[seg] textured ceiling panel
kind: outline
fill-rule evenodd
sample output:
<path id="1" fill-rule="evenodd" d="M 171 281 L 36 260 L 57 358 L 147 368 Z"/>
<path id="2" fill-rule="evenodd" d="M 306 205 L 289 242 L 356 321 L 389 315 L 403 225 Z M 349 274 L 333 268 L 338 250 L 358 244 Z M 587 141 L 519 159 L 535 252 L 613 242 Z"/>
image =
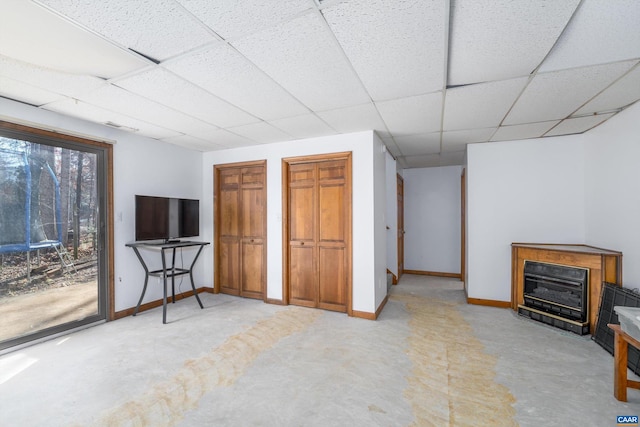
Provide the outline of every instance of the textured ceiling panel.
<path id="1" fill-rule="evenodd" d="M 216 142 L 216 144 L 229 148 L 235 148 L 256 145 L 256 142 L 250 140 L 244 137 L 227 131 L 223 129 L 220 129 L 211 133 L 211 140 Z"/>
<path id="2" fill-rule="evenodd" d="M 442 151 L 447 152 L 464 150 L 467 144 L 470 143 L 487 142 L 496 130 L 496 128 L 487 128 L 485 129 L 464 130 L 458 131 L 450 131 L 442 133 Z"/>
<path id="3" fill-rule="evenodd" d="M 222 37 L 227 39 L 249 34 L 292 18 L 303 11 L 312 7 L 311 1 L 307 0 L 251 0 L 233 1 L 225 0 L 221 1 L 203 0 L 176 0 Z"/>
<path id="4" fill-rule="evenodd" d="M 443 130 L 458 130 L 495 127 L 499 125 L 527 83 L 528 78 L 524 77 L 509 80 L 472 85 L 448 89 L 446 93 Z"/>
<path id="5" fill-rule="evenodd" d="M 640 66 L 636 66 L 634 69 L 581 108 L 576 113 L 577 115 L 608 111 L 626 106 L 640 99 Z"/>
<path id="6" fill-rule="evenodd" d="M 46 90 L 38 88 L 22 82 L 5 77 L 0 75 L 0 96 L 16 100 L 38 106 L 56 101 L 62 99 L 62 96 Z"/>
<path id="7" fill-rule="evenodd" d="M 204 152 L 217 150 L 226 149 L 226 147 L 208 142 L 204 140 L 187 135 L 181 135 L 177 136 L 160 139 L 163 141 L 172 144 L 177 145 L 194 150 Z"/>
<path id="8" fill-rule="evenodd" d="M 366 103 L 370 99 L 323 21 L 317 14 L 308 14 L 289 22 L 253 35 L 233 43 L 238 50 L 303 103 L 313 110 L 327 110 Z"/>
<path id="9" fill-rule="evenodd" d="M 229 127 L 258 122 L 257 118 L 218 98 L 166 70 L 159 68 L 155 68 L 125 79 L 119 80 L 114 84 L 135 93 L 220 127 Z"/>
<path id="10" fill-rule="evenodd" d="M 462 150 L 463 151 L 449 152 L 445 152 L 441 153 L 440 158 L 440 166 L 450 166 L 463 165 L 466 151 Z"/>
<path id="11" fill-rule="evenodd" d="M 72 1 L 68 0 L 37 0 L 41 3 L 81 24 L 95 32 L 118 43 L 123 47 L 133 49 L 156 60 L 162 60 L 215 40 L 212 34 L 186 11 L 172 0 L 137 1 L 125 0 L 111 0 L 97 2 L 93 0 Z"/>
<path id="12" fill-rule="evenodd" d="M 146 65 L 145 61 L 128 52 L 109 43 L 100 37 L 84 30 L 46 9 L 28 1 L 20 0 L 3 0 L 0 4 L 0 51 L 4 55 L 49 69 L 70 73 L 91 75 L 108 78 L 137 69 Z"/>
<path id="13" fill-rule="evenodd" d="M 434 2 L 407 0 L 351 0 L 322 10 L 327 21 L 371 96 L 375 101 L 398 98 L 421 93 L 433 92 L 442 89 L 444 85 L 445 55 L 445 25 L 449 12 L 445 2 Z"/>
<path id="14" fill-rule="evenodd" d="M 434 93 L 432 94 L 404 98 L 396 100 L 376 103 L 377 108 L 391 133 L 394 137 L 433 132 L 440 129 L 442 106 L 442 93 Z"/>
<path id="15" fill-rule="evenodd" d="M 144 135 L 153 138 L 159 139 L 179 135 L 178 132 L 164 128 L 139 120 L 94 106 L 81 101 L 71 100 L 69 99 L 48 104 L 42 108 L 60 113 L 103 124 L 109 122 L 115 123 L 119 125 L 127 127 L 121 130 L 128 131 L 134 130 L 136 134 Z"/>
<path id="16" fill-rule="evenodd" d="M 269 124 L 264 122 L 257 123 L 231 128 L 227 130 L 251 140 L 260 143 L 267 143 L 287 141 L 295 138 Z"/>
<path id="17" fill-rule="evenodd" d="M 566 118 L 587 101 L 626 72 L 636 63 L 632 61 L 617 63 L 560 71 L 536 75 L 527 87 L 505 120 L 502 124 L 518 124 Z"/>
<path id="18" fill-rule="evenodd" d="M 640 2 L 636 0 L 584 0 L 564 34 L 541 67 L 540 71 L 547 71 L 625 60 L 640 57 Z"/>
<path id="19" fill-rule="evenodd" d="M 543 135 L 554 126 L 560 122 L 558 121 L 549 121 L 543 122 L 500 127 L 491 139 L 491 141 L 503 141 L 525 139 L 541 137 Z"/>
<path id="20" fill-rule="evenodd" d="M 88 76 L 71 74 L 47 69 L 0 55 L 0 75 L 6 77 L 25 83 L 38 88 L 63 95 L 75 97 L 105 85 L 105 81 L 99 78 Z"/>
<path id="21" fill-rule="evenodd" d="M 322 119 L 339 132 L 343 133 L 347 133 L 368 130 L 375 130 L 385 134 L 386 127 L 374 105 L 371 103 L 322 112 L 317 113 Z"/>
<path id="22" fill-rule="evenodd" d="M 333 135 L 338 133 L 316 116 L 312 114 L 305 115 L 271 121 L 270 124 L 285 132 L 295 138 L 298 139 L 308 138 L 320 136 Z"/>
<path id="23" fill-rule="evenodd" d="M 430 154 L 428 155 L 422 155 L 403 157 L 401 159 L 406 165 L 409 168 L 435 167 L 440 166 L 440 154 Z"/>
<path id="24" fill-rule="evenodd" d="M 580 0 L 452 0 L 450 53 L 449 58 L 449 85 L 457 85 L 527 76 L 540 64 L 563 30 Z"/>
<path id="25" fill-rule="evenodd" d="M 110 85 L 101 88 L 83 96 L 82 100 L 93 105 L 151 123 L 159 124 L 163 127 L 194 136 L 201 136 L 205 130 L 214 131 L 217 127 L 181 113 L 115 86 Z"/>
<path id="26" fill-rule="evenodd" d="M 430 133 L 404 136 L 400 137 L 395 137 L 395 140 L 403 155 L 406 156 L 421 155 L 439 153 L 440 151 L 440 132 L 434 132 Z"/>
<path id="27" fill-rule="evenodd" d="M 184 57 L 164 64 L 166 68 L 187 79 L 192 81 L 203 88 L 246 111 L 264 120 L 270 120 L 305 114 L 310 111 L 236 51 L 227 45 L 218 45 L 193 55 Z"/>
<path id="28" fill-rule="evenodd" d="M 606 114 L 567 119 L 562 121 L 562 122 L 545 134 L 545 136 L 553 136 L 570 134 L 581 133 L 586 131 L 596 126 L 614 115 L 611 112 L 610 114 Z"/>

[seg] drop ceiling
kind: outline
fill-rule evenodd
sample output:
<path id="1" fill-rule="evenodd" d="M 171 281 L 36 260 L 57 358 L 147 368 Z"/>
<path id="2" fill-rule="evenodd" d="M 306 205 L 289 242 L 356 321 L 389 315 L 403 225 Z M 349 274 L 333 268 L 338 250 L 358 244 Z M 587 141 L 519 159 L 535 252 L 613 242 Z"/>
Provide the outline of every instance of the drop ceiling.
<path id="1" fill-rule="evenodd" d="M 640 3 L 636 0 L 314 0 L 108 0 L 3 0 L 0 6 L 0 96 L 59 113 L 107 125 L 199 151 L 210 151 L 374 129 L 403 167 L 425 167 L 463 164 L 466 144 L 574 134 L 588 131 L 640 99 Z"/>

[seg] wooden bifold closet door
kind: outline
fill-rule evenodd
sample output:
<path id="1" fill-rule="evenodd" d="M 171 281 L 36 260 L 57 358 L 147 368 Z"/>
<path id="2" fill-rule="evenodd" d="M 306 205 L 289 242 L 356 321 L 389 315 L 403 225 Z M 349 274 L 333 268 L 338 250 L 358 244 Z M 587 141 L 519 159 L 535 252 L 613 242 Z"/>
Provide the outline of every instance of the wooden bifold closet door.
<path id="1" fill-rule="evenodd" d="M 304 306 L 343 312 L 350 311 L 351 276 L 351 182 L 350 153 L 340 153 L 339 155 L 317 158 L 285 159 L 285 209 L 287 220 L 285 225 L 286 263 L 288 267 L 285 271 L 289 303 Z"/>
<path id="2" fill-rule="evenodd" d="M 215 291 L 238 296 L 260 299 L 265 299 L 266 267 L 266 202 L 265 161 L 227 165 L 217 165 L 214 170 L 215 188 L 215 259 L 214 263 L 215 273 Z"/>

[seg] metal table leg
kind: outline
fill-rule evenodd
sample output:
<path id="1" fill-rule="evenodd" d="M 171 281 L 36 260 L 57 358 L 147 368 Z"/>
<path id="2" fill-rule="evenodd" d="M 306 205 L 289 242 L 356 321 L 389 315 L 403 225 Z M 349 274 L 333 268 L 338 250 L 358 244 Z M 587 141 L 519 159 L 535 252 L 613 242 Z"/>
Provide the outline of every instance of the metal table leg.
<path id="1" fill-rule="evenodd" d="M 142 293 L 135 309 L 134 312 L 133 317 L 134 315 L 135 317 L 139 310 L 141 303 L 143 300 L 147 287 L 149 276 L 149 271 L 145 263 L 138 250 L 134 245 L 132 248 L 133 249 L 141 264 L 142 265 L 145 272 L 145 279 L 143 288 Z"/>
<path id="2" fill-rule="evenodd" d="M 165 257 L 164 248 L 162 248 L 161 251 L 162 258 L 163 276 L 163 324 L 166 324 L 166 316 L 167 294 L 167 274 Z"/>
<path id="3" fill-rule="evenodd" d="M 196 290 L 193 278 L 193 268 L 204 246 L 200 246 L 200 247 L 189 268 L 189 273 L 191 285 L 195 296 L 201 309 L 203 309 L 204 308 Z"/>

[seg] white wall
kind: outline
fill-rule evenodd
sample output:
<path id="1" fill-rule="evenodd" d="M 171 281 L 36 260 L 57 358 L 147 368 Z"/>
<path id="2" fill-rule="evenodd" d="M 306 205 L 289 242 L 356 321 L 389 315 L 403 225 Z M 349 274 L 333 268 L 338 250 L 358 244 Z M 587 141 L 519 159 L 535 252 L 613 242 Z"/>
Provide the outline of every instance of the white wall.
<path id="1" fill-rule="evenodd" d="M 375 254 L 375 300 L 373 305 L 374 311 L 378 308 L 387 295 L 387 283 L 386 276 L 387 256 L 386 207 L 387 209 L 386 178 L 386 158 L 387 154 L 386 149 L 381 139 L 374 132 L 373 137 L 373 172 L 372 180 L 374 184 L 374 209 L 373 207 L 374 219 L 373 242 Z"/>
<path id="2" fill-rule="evenodd" d="M 640 180 L 638 176 L 640 161 L 640 103 L 638 103 L 584 135 L 586 146 L 586 164 L 585 171 L 586 193 L 586 242 L 591 245 L 623 252 L 623 283 L 625 287 L 640 288 L 640 197 Z"/>
<path id="3" fill-rule="evenodd" d="M 200 199 L 202 194 L 202 174 L 201 153 L 179 147 L 148 138 L 36 108 L 23 104 L 0 98 L 0 110 L 4 119 L 9 121 L 28 122 L 51 128 L 56 128 L 63 132 L 80 133 L 89 138 L 116 140 L 113 148 L 114 164 L 114 228 L 115 310 L 120 311 L 136 305 L 142 289 L 144 278 L 144 272 L 132 250 L 124 245 L 134 240 L 134 194 L 140 194 Z M 156 300 L 162 297 L 162 289 L 156 278 L 151 278 L 144 302 Z M 211 281 L 203 282 L 202 270 L 204 262 L 199 259 L 194 277 L 197 288 Z M 151 269 L 160 267 L 160 256 L 155 253 L 145 253 Z M 184 263 L 190 262 L 193 251 L 184 250 Z M 191 289 L 186 275 L 181 290 Z M 201 230 L 203 225 L 201 216 Z"/>
<path id="4" fill-rule="evenodd" d="M 385 156 L 386 204 L 386 225 L 387 253 L 387 264 L 386 268 L 390 270 L 398 278 L 398 229 L 397 224 L 398 220 L 397 207 L 397 166 L 396 161 L 388 151 Z"/>
<path id="5" fill-rule="evenodd" d="M 462 167 L 458 166 L 405 169 L 404 174 L 405 233 L 405 269 L 433 272 L 460 274 L 461 235 L 461 193 L 460 182 Z"/>
<path id="6" fill-rule="evenodd" d="M 582 135 L 561 137 L 519 141 L 475 144 L 467 146 L 467 192 L 468 278 L 467 289 L 469 298 L 510 301 L 511 269 L 511 242 L 585 243 L 585 188 L 584 184 L 585 168 L 585 152 Z"/>
<path id="7" fill-rule="evenodd" d="M 376 312 L 376 287 L 378 271 L 380 267 L 376 265 L 379 258 L 374 240 L 376 225 L 378 220 L 374 213 L 376 206 L 374 191 L 374 152 L 378 143 L 374 143 L 373 131 L 316 138 L 255 146 L 205 153 L 203 157 L 203 195 L 200 213 L 207 219 L 202 226 L 201 233 L 205 240 L 213 242 L 213 165 L 267 159 L 267 298 L 278 300 L 282 299 L 283 274 L 282 269 L 282 158 L 309 155 L 352 151 L 353 198 L 353 226 L 352 230 L 353 248 L 353 311 Z M 213 248 L 208 247 L 203 255 L 205 261 L 205 276 L 208 283 L 213 283 Z"/>

